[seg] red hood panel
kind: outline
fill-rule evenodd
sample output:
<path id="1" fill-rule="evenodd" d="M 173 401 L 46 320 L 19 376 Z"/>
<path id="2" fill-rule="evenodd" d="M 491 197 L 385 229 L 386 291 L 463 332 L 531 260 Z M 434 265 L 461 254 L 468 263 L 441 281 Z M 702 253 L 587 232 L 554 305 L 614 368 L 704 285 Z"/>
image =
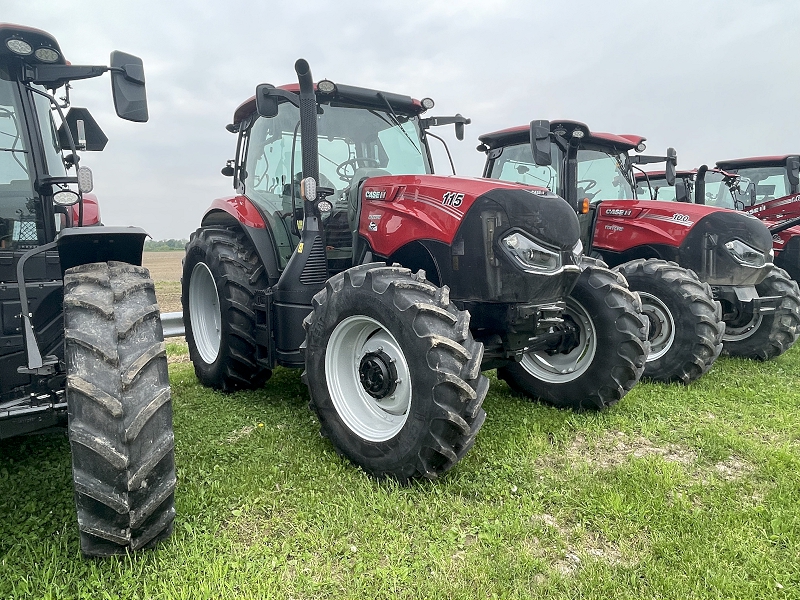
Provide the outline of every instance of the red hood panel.
<path id="1" fill-rule="evenodd" d="M 488 191 L 500 188 L 513 189 L 526 189 L 545 193 L 547 189 L 487 179 L 431 175 L 375 176 L 365 181 L 362 188 L 362 205 L 359 230 L 368 240 L 374 251 L 381 256 L 390 256 L 406 244 L 416 240 L 433 240 L 451 245 L 464 216 L 477 198 Z"/>
<path id="2" fill-rule="evenodd" d="M 736 212 L 725 209 L 696 204 L 637 200 L 605 200 L 598 207 L 599 213 L 595 230 L 594 245 L 600 249 L 621 252 L 634 247 L 649 245 L 679 246 L 693 225 L 708 214 L 721 211 Z"/>

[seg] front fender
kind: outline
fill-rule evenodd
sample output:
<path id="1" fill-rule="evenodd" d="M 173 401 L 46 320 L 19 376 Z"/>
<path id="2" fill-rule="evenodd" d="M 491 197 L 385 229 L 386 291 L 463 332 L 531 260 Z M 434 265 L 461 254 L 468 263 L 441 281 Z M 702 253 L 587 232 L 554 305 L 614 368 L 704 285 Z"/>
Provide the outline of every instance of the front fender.
<path id="1" fill-rule="evenodd" d="M 99 262 L 118 261 L 141 266 L 145 238 L 149 236 L 143 229 L 135 227 L 114 227 L 100 226 L 98 227 L 77 227 L 67 228 L 61 231 L 56 239 L 56 243 L 59 254 L 62 275 L 68 269 L 79 265 Z"/>

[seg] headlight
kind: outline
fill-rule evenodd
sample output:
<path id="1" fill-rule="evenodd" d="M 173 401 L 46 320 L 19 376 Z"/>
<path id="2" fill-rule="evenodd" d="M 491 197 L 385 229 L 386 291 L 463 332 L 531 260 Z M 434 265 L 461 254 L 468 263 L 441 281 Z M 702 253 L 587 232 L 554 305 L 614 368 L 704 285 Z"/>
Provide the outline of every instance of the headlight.
<path id="1" fill-rule="evenodd" d="M 574 247 L 572 249 L 572 254 L 576 264 L 580 264 L 582 253 L 583 255 L 583 245 L 581 241 L 582 240 L 578 240 Z"/>
<path id="2" fill-rule="evenodd" d="M 520 232 L 515 232 L 501 240 L 501 245 L 504 251 L 517 262 L 519 266 L 526 270 L 545 271 L 555 271 L 561 267 L 561 259 L 560 254 L 543 247 L 524 235 Z"/>
<path id="3" fill-rule="evenodd" d="M 764 266 L 767 263 L 765 254 L 737 239 L 728 242 L 724 245 L 726 249 L 737 262 L 742 265 L 757 268 Z"/>

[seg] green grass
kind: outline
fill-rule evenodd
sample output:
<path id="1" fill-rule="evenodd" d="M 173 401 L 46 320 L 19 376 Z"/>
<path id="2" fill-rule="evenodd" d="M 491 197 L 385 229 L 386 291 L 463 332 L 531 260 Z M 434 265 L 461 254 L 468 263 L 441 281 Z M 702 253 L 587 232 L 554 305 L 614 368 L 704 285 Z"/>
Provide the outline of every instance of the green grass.
<path id="1" fill-rule="evenodd" d="M 512 395 L 505 384 L 494 380 L 485 407 L 489 416 L 472 452 L 441 481 L 403 487 L 369 478 L 336 455 L 307 408 L 307 393 L 296 371 L 279 369 L 263 390 L 227 396 L 198 386 L 190 363 L 171 364 L 179 487 L 175 496 L 178 514 L 174 535 L 156 550 L 118 559 L 81 559 L 72 501 L 68 444 L 63 434 L 0 442 L 0 598 L 494 598 L 800 598 L 800 351 L 799 347 L 767 364 L 721 358 L 707 376 L 689 387 L 641 384 L 616 407 L 599 415 L 556 411 Z"/>

